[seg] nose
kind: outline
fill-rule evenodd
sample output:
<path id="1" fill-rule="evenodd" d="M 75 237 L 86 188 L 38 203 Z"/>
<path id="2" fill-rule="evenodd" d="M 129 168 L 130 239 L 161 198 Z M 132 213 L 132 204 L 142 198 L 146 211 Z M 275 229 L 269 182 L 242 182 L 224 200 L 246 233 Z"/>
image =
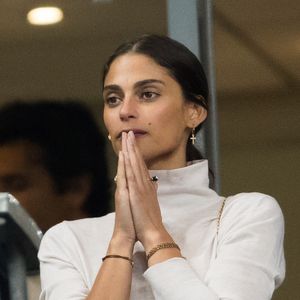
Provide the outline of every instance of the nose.
<path id="1" fill-rule="evenodd" d="M 121 108 L 119 112 L 120 116 L 120 119 L 123 121 L 128 121 L 128 120 L 137 118 L 138 114 L 136 101 L 132 98 L 128 98 L 123 100 Z"/>

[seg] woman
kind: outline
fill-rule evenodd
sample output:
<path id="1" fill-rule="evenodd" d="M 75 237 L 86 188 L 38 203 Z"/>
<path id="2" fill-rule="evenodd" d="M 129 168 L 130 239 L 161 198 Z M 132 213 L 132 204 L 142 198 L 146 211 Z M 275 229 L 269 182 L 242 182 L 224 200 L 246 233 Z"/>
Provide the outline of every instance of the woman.
<path id="1" fill-rule="evenodd" d="M 104 217 L 62 223 L 49 230 L 43 240 L 39 254 L 41 263 L 42 299 L 64 300 L 69 299 L 189 299 L 208 300 L 223 299 L 238 300 L 271 299 L 274 288 L 280 285 L 284 277 L 283 236 L 283 219 L 281 211 L 275 200 L 269 196 L 257 193 L 245 193 L 225 198 L 219 196 L 208 187 L 208 162 L 196 156 L 192 145 L 197 131 L 207 116 L 207 82 L 200 63 L 187 48 L 170 38 L 148 35 L 119 47 L 110 58 L 105 66 L 103 80 L 104 120 L 113 147 L 118 156 L 118 166 L 116 179 L 115 212 Z"/>

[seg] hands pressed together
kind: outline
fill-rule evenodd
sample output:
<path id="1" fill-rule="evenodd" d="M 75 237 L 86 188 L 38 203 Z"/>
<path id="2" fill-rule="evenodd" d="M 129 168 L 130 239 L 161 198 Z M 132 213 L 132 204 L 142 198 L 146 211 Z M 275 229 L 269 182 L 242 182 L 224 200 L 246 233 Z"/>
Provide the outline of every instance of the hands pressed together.
<path id="1" fill-rule="evenodd" d="M 133 132 L 128 133 L 122 132 L 122 149 L 119 153 L 117 176 L 117 186 L 115 194 L 115 214 L 116 212 L 115 226 L 112 240 L 116 240 L 121 241 L 130 247 L 131 252 L 136 241 L 140 241 L 144 247 L 147 254 L 151 248 L 161 243 L 172 242 L 172 238 L 164 227 L 162 220 L 160 209 L 157 198 L 157 183 L 152 181 L 150 177 L 149 172 L 142 156 L 137 146 Z"/>
<path id="2" fill-rule="evenodd" d="M 137 146 L 133 132 L 126 133 L 122 132 L 122 151 L 119 152 L 115 198 L 115 223 L 112 237 L 107 250 L 107 255 L 102 258 L 103 262 L 93 286 L 87 299 L 129 299 L 131 287 L 133 260 L 133 254 L 134 246 L 137 241 L 141 242 L 145 249 L 148 266 L 161 262 L 173 257 L 181 257 L 179 248 L 174 242 L 162 223 L 162 218 L 157 197 L 157 182 L 152 181 L 146 165 L 140 152 Z"/>

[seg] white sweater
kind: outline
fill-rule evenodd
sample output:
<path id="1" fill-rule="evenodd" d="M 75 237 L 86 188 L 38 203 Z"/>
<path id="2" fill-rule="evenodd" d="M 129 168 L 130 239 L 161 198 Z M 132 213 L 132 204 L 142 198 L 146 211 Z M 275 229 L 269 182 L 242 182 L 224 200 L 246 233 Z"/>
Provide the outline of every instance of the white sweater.
<path id="1" fill-rule="evenodd" d="M 131 300 L 146 300 L 150 299 L 169 300 L 266 300 L 271 299 L 274 289 L 280 285 L 284 278 L 285 268 L 283 249 L 284 223 L 281 211 L 276 201 L 269 196 L 257 193 L 245 193 L 227 197 L 220 221 L 220 226 L 217 233 L 218 217 L 224 199 L 208 188 L 208 162 L 204 160 L 181 169 L 150 171 L 159 177 L 158 197 L 165 227 L 180 247 L 184 258 L 173 258 L 147 268 L 144 250 L 139 242 L 135 245 L 133 257 L 135 263 L 133 271 Z M 40 299 L 55 300 L 82 300 L 86 298 L 92 286 L 102 262 L 101 258 L 105 256 L 112 233 L 115 215 L 112 213 L 100 218 L 92 218 L 58 224 L 47 232 L 42 241 L 39 253 L 41 265 L 42 294 Z"/>

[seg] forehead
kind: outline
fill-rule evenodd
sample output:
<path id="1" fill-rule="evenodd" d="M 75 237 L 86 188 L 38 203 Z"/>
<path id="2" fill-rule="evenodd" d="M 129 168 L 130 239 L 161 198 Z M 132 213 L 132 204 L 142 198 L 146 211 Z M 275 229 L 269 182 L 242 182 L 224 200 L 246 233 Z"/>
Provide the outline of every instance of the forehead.
<path id="1" fill-rule="evenodd" d="M 148 56 L 143 54 L 131 53 L 127 53 L 116 58 L 111 65 L 108 72 L 103 85 L 112 84 L 116 84 L 124 82 L 144 80 L 149 78 L 153 79 L 166 80 L 173 80 L 170 75 L 167 69 L 159 65 L 155 60 Z"/>
<path id="2" fill-rule="evenodd" d="M 21 168 L 25 168 L 36 164 L 40 164 L 41 158 L 42 153 L 40 147 L 29 142 L 25 141 L 17 141 L 1 145 L 0 146 L 0 157 L 1 169 L 8 168 L 6 169 Z"/>

